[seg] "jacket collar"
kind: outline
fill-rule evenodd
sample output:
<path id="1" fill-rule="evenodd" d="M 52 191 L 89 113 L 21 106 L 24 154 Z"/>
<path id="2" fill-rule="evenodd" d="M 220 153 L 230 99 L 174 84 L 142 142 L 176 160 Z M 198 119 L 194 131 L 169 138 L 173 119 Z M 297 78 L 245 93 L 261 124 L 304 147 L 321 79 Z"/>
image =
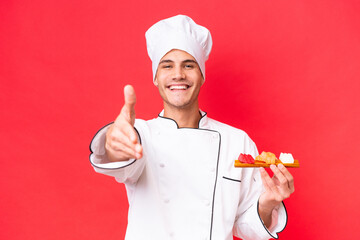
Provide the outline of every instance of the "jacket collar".
<path id="1" fill-rule="evenodd" d="M 179 130 L 179 127 L 176 121 L 175 120 L 170 118 L 164 117 L 164 110 L 162 110 L 158 115 L 158 116 L 157 120 L 161 122 L 161 124 L 162 124 L 167 127 L 178 128 Z M 206 128 L 208 120 L 207 113 L 201 110 L 200 111 L 201 117 L 199 121 L 198 127 L 199 129 Z M 196 127 L 195 129 L 197 129 Z"/>

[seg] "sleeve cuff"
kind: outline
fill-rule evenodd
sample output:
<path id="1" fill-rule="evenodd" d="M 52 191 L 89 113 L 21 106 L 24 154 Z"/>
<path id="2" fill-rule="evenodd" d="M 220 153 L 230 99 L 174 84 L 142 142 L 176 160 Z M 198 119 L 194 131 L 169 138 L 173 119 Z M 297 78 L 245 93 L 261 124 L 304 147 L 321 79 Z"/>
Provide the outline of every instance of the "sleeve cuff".
<path id="1" fill-rule="evenodd" d="M 273 210 L 272 215 L 272 223 L 270 227 L 268 228 L 267 229 L 259 215 L 258 208 L 259 202 L 257 202 L 256 207 L 256 209 L 257 215 L 260 221 L 256 221 L 260 224 L 261 224 L 263 229 L 265 229 L 268 234 L 274 239 L 278 239 L 278 235 L 277 234 L 281 232 L 285 229 L 287 222 L 287 214 L 285 206 L 283 202 L 279 205 L 279 207 Z"/>
<path id="2" fill-rule="evenodd" d="M 99 160 L 96 155 L 91 155 L 90 157 L 90 161 L 93 166 L 97 168 L 103 169 L 107 169 L 109 170 L 114 169 L 118 169 L 126 167 L 132 164 L 137 160 L 135 159 L 131 159 L 127 161 L 118 162 L 100 163 L 95 163 L 102 160 L 101 159 Z"/>
<path id="3" fill-rule="evenodd" d="M 118 169 L 126 167 L 132 164 L 137 160 L 135 159 L 131 159 L 126 161 L 116 162 L 110 162 L 107 157 L 106 154 L 105 148 L 106 134 L 110 126 L 113 122 L 106 125 L 99 130 L 95 135 L 90 144 L 90 149 L 91 153 L 89 157 L 91 165 L 95 167 L 101 169 L 108 169 L 106 170 Z M 137 131 L 139 138 L 140 138 L 139 134 Z"/>

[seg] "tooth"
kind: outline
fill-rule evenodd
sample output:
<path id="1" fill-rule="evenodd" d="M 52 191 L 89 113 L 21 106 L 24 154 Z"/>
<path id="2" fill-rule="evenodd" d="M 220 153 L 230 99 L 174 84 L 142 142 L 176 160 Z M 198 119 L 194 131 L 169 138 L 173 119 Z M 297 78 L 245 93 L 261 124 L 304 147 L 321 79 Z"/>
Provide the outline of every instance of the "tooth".
<path id="1" fill-rule="evenodd" d="M 180 86 L 171 86 L 170 88 L 171 90 L 176 89 L 187 89 L 187 87 L 182 85 Z"/>

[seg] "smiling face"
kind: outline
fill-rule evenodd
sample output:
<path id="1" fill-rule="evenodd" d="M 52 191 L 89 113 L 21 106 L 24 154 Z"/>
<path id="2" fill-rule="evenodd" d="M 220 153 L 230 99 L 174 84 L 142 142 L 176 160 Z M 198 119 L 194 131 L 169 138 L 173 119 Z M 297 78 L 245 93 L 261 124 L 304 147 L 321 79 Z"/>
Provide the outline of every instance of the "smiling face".
<path id="1" fill-rule="evenodd" d="M 204 82 L 200 69 L 194 57 L 184 51 L 178 50 L 172 50 L 165 55 L 160 61 L 155 78 L 154 83 L 158 88 L 161 96 L 164 102 L 164 109 L 172 108 L 179 109 L 187 109 L 198 108 L 198 95 L 201 87 Z"/>

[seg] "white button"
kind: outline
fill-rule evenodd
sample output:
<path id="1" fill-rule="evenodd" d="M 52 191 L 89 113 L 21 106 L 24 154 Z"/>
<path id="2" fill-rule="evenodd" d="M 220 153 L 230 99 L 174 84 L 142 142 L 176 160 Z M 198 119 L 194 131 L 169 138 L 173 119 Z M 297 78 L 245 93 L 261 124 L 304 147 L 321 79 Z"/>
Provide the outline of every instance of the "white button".
<path id="1" fill-rule="evenodd" d="M 211 172 L 215 172 L 215 168 L 213 166 L 210 170 Z"/>
<path id="2" fill-rule="evenodd" d="M 164 199 L 164 203 L 169 203 L 170 200 L 168 199 Z"/>
<path id="3" fill-rule="evenodd" d="M 160 163 L 159 165 L 162 169 L 163 167 L 164 169 L 165 165 L 164 163 Z"/>
<path id="4" fill-rule="evenodd" d="M 169 235 L 170 237 L 174 237 L 174 233 L 172 232 L 170 232 Z"/>
<path id="5" fill-rule="evenodd" d="M 204 202 L 205 206 L 209 206 L 210 205 L 210 201 L 205 200 Z"/>
<path id="6" fill-rule="evenodd" d="M 217 134 L 213 134 L 213 138 L 216 139 L 218 138 L 218 135 Z"/>

